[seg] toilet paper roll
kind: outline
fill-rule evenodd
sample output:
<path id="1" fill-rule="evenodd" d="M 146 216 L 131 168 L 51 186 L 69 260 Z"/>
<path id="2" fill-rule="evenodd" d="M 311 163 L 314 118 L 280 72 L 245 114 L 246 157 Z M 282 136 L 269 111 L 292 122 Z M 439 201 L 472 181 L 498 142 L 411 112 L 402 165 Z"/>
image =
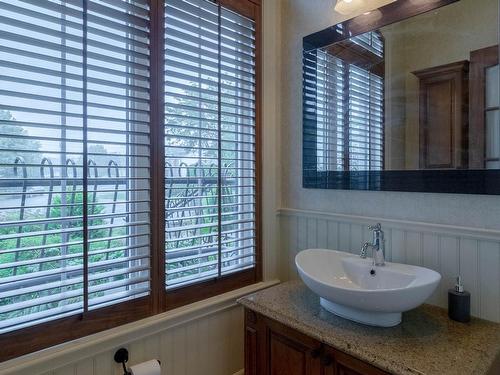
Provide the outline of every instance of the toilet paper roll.
<path id="1" fill-rule="evenodd" d="M 156 360 L 149 360 L 151 361 L 144 362 L 130 367 L 131 374 L 134 375 L 161 375 L 161 370 L 160 363 Z"/>

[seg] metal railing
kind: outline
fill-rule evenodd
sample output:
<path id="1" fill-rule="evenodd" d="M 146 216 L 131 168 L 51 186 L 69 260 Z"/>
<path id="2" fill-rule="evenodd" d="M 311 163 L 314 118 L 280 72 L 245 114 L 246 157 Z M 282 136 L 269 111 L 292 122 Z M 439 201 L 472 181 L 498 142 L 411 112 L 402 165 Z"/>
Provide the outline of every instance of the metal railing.
<path id="1" fill-rule="evenodd" d="M 21 157 L 17 157 L 0 179 L 0 295 L 7 297 L 0 299 L 0 329 L 23 323 L 35 316 L 47 317 L 70 309 L 80 309 L 82 301 L 83 269 L 82 203 L 83 189 L 82 166 L 69 158 L 61 167 L 45 157 L 38 163 L 25 163 Z M 253 234 L 250 224 L 225 224 L 230 230 L 220 233 L 220 207 L 238 219 L 241 192 L 235 170 L 228 166 L 219 173 L 215 166 L 187 165 L 182 163 L 177 166 L 167 164 L 165 173 L 166 267 L 167 288 L 181 286 L 196 281 L 216 276 L 222 267 L 227 272 L 253 266 Z M 136 180 L 130 179 L 130 166 L 121 167 L 116 160 L 100 158 L 101 165 L 90 159 L 87 167 L 87 194 L 89 234 L 89 288 L 92 304 L 132 295 L 140 295 L 149 291 L 149 232 L 137 232 L 133 225 L 135 212 L 149 212 L 150 194 L 142 194 Z M 140 221 L 149 225 L 149 220 L 143 217 Z M 149 186 L 144 186 L 144 192 L 149 193 Z M 221 197 L 221 204 L 216 200 Z M 143 205 L 139 210 L 137 204 Z"/>
<path id="2" fill-rule="evenodd" d="M 56 165 L 48 158 L 42 158 L 39 164 L 33 163 L 26 163 L 22 157 L 17 156 L 12 165 L 2 164 L 6 167 L 12 166 L 12 174 L 0 179 L 0 245 L 0 253 L 4 255 L 13 253 L 13 258 L 6 262 L 0 262 L 0 278 L 9 278 L 12 282 L 2 286 L 0 290 L 18 287 L 27 287 L 38 284 L 56 282 L 62 278 L 78 278 L 81 273 L 80 267 L 66 266 L 68 262 L 76 262 L 83 255 L 72 253 L 68 248 L 81 245 L 83 239 L 71 237 L 82 231 L 83 193 L 83 179 L 77 175 L 80 168 L 74 160 L 67 159 L 65 165 Z M 109 228 L 99 230 L 94 239 L 101 237 L 107 238 L 108 249 L 112 247 L 112 228 L 117 219 L 127 220 L 127 211 L 120 212 L 116 203 L 117 197 L 116 192 L 120 186 L 128 186 L 127 178 L 120 176 L 120 168 L 116 161 L 110 159 L 106 167 L 98 166 L 94 160 L 88 159 L 88 212 L 90 225 L 98 225 L 108 219 Z M 42 273 L 54 267 L 54 262 L 68 271 L 62 276 L 57 272 L 40 277 L 25 280 L 20 283 L 16 282 L 16 276 L 25 273 Z M 102 186 L 109 186 L 111 191 L 115 191 L 113 202 L 98 202 L 97 193 Z M 103 252 L 102 257 L 104 262 L 110 260 L 111 252 Z M 48 240 L 57 233 L 61 237 L 58 243 Z M 58 249 L 57 257 L 50 255 L 50 250 Z M 39 175 L 29 176 L 34 169 L 39 169 Z M 31 237 L 33 243 L 26 246 L 26 237 Z M 122 268 L 126 258 L 121 264 L 117 264 L 115 268 Z M 98 175 L 101 170 L 105 171 L 103 176 Z M 15 246 L 9 240 L 15 238 Z"/>
<path id="3" fill-rule="evenodd" d="M 167 286 L 176 287 L 195 280 L 211 277 L 218 272 L 219 263 L 224 267 L 243 265 L 245 261 L 241 247 L 238 243 L 244 235 L 244 231 L 239 224 L 230 224 L 231 220 L 237 221 L 239 212 L 243 210 L 238 184 L 238 177 L 234 176 L 236 170 L 230 165 L 226 165 L 222 168 L 220 176 L 216 165 L 189 165 L 182 163 L 175 167 L 167 163 L 165 180 L 166 186 L 166 247 Z M 240 228 L 235 230 L 221 230 L 221 224 L 225 227 Z"/>
<path id="4" fill-rule="evenodd" d="M 39 227 L 41 241 L 32 249 L 39 251 L 32 263 L 36 266 L 36 259 L 40 260 L 37 271 L 43 271 L 47 249 L 59 246 L 47 244 L 50 226 L 60 222 L 59 229 L 67 227 L 64 217 L 54 217 L 54 209 L 64 210 L 66 217 L 77 220 L 78 208 L 82 209 L 81 195 L 83 191 L 83 178 L 78 176 L 79 168 L 74 160 L 67 159 L 65 165 L 55 165 L 49 158 L 43 158 L 39 164 L 27 163 L 20 157 L 16 157 L 13 163 L 8 165 L 12 167 L 12 176 L 0 179 L 0 214 L 0 246 L 6 238 L 1 229 L 10 229 L 10 238 L 15 237 L 14 259 L 7 264 L 0 263 L 0 272 L 2 268 L 10 277 L 20 273 L 20 253 L 26 249 L 22 245 L 23 233 L 27 225 L 34 221 Z M 170 267 L 175 269 L 185 267 L 193 264 L 189 260 L 196 256 L 210 256 L 219 243 L 218 232 L 205 229 L 215 227 L 218 219 L 216 202 L 219 177 L 216 165 L 204 166 L 181 163 L 176 167 L 167 163 L 165 170 L 166 205 L 165 210 L 166 224 L 166 242 L 174 249 L 182 249 L 166 253 Z M 127 220 L 127 212 L 123 210 L 123 203 L 139 201 L 129 196 L 121 201 L 118 192 L 129 192 L 130 177 L 120 176 L 120 171 L 126 169 L 110 158 L 105 165 L 98 165 L 93 159 L 89 159 L 87 167 L 88 214 L 91 220 L 108 219 L 109 228 L 99 232 L 102 237 L 107 238 L 108 248 L 111 247 L 113 224 L 120 219 Z M 236 194 L 232 186 L 235 182 L 230 164 L 222 170 L 222 202 L 227 208 L 234 204 Z M 68 233 L 61 241 L 61 255 L 68 255 Z M 113 197 L 107 201 L 99 201 L 97 193 L 105 191 Z M 27 210 L 36 210 L 39 216 L 35 218 L 27 218 Z M 29 168 L 39 169 L 39 177 L 30 177 Z M 220 241 L 224 243 L 235 237 L 228 234 L 222 234 Z M 186 240 L 185 235 L 187 226 L 191 226 L 191 236 Z M 44 282 L 58 281 L 59 275 L 54 275 L 52 280 L 44 280 Z M 111 253 L 104 253 L 104 260 L 108 260 Z M 2 199 L 7 199 L 10 203 L 2 204 Z M 5 246 L 0 247 L 5 252 L 9 251 Z M 173 263 L 174 259 L 179 259 L 179 263 Z M 69 272 L 77 273 L 82 271 L 76 270 Z M 10 216 L 6 218 L 6 211 Z"/>

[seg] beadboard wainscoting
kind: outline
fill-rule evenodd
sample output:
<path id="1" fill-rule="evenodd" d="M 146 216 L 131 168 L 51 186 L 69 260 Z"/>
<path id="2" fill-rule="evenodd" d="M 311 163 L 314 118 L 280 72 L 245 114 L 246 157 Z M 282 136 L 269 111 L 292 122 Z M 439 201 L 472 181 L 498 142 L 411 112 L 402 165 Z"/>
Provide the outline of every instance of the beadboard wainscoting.
<path id="1" fill-rule="evenodd" d="M 283 209 L 279 211 L 281 231 L 281 279 L 294 279 L 298 277 L 294 261 L 295 255 L 301 250 L 309 248 L 324 248 L 340 250 L 358 254 L 363 242 L 371 240 L 372 236 L 367 225 L 381 222 L 386 238 L 386 258 L 390 261 L 424 266 L 440 272 L 442 276 L 440 286 L 428 302 L 443 307 L 447 306 L 447 289 L 453 286 L 456 275 L 461 274 L 465 286 L 471 293 L 471 311 L 472 315 L 500 323 L 500 231 L 471 228 L 378 218 L 326 213 L 325 212 L 289 209 Z"/>
<path id="2" fill-rule="evenodd" d="M 166 330 L 157 334 L 133 341 L 123 346 L 129 350 L 130 356 L 130 363 L 134 364 L 157 358 L 162 362 L 162 374 L 208 374 L 215 375 L 224 374 L 231 375 L 243 368 L 243 309 L 238 306 L 231 306 L 224 310 Z M 123 375 L 123 371 L 113 361 L 115 348 L 46 373 L 43 375 Z"/>
<path id="3" fill-rule="evenodd" d="M 162 363 L 162 375 L 242 375 L 244 352 L 244 321 L 243 308 L 235 302 L 237 298 L 264 288 L 277 284 L 277 279 L 252 285 L 149 318 L 122 326 L 6 362 L 0 364 L 0 375 L 123 375 L 122 368 L 113 361 L 113 355 L 118 348 L 123 347 L 129 349 L 129 364 L 135 364 L 152 359 L 159 359 Z"/>

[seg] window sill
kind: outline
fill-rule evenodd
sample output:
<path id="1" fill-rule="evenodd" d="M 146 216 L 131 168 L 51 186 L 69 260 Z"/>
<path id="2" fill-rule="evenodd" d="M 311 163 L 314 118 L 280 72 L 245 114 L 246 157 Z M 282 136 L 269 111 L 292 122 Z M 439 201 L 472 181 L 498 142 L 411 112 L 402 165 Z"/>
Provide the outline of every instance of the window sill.
<path id="1" fill-rule="evenodd" d="M 27 373 L 36 368 L 37 373 L 42 373 L 95 355 L 131 342 L 195 320 L 236 306 L 236 300 L 242 296 L 277 284 L 280 280 L 271 280 L 254 284 L 213 297 L 178 308 L 144 319 L 85 337 L 0 363 L 0 373 L 3 375 Z"/>

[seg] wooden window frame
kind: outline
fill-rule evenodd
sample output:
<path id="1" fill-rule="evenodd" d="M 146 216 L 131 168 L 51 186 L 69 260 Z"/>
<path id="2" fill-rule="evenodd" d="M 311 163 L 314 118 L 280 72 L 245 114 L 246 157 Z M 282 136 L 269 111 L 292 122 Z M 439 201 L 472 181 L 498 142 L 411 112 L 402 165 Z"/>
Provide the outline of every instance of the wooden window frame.
<path id="1" fill-rule="evenodd" d="M 164 297 L 163 304 L 166 310 L 169 310 L 232 290 L 261 281 L 262 277 L 261 222 L 262 222 L 261 211 L 261 157 L 262 153 L 261 146 L 261 47 L 262 40 L 261 31 L 261 15 L 260 0 L 256 1 L 248 0 L 216 0 L 214 3 L 239 14 L 251 19 L 255 22 L 255 53 L 256 67 L 255 74 L 256 85 L 255 90 L 256 104 L 255 111 L 255 145 L 256 149 L 255 172 L 255 183 L 256 187 L 255 202 L 255 265 L 253 268 L 235 272 L 231 274 L 212 279 L 207 281 L 195 282 L 189 285 L 168 291 Z"/>
<path id="2" fill-rule="evenodd" d="M 486 68 L 499 64 L 499 45 L 491 46 L 470 52 L 469 85 L 469 168 L 480 169 L 484 169 L 486 165 L 485 130 L 486 125 L 485 116 L 486 99 L 485 94 L 485 78 Z"/>
<path id="3" fill-rule="evenodd" d="M 215 3 L 251 19 L 255 22 L 255 76 L 256 80 L 255 93 L 256 100 L 255 115 L 255 146 L 256 150 L 255 171 L 256 188 L 255 201 L 255 266 L 220 278 L 194 284 L 168 292 L 165 289 L 165 243 L 164 228 L 165 224 L 164 205 L 165 200 L 164 183 L 164 93 L 163 83 L 164 59 L 164 0 L 150 0 L 151 15 L 150 20 L 150 89 L 151 187 L 151 202 L 163 202 L 163 204 L 151 204 L 150 212 L 151 218 L 151 293 L 147 296 L 101 308 L 6 333 L 0 335 L 0 362 L 11 359 L 56 345 L 158 314 L 175 308 L 258 282 L 262 280 L 262 211 L 261 207 L 262 195 L 261 187 L 262 175 L 262 111 L 261 107 L 262 47 L 261 0 L 214 0 Z"/>

